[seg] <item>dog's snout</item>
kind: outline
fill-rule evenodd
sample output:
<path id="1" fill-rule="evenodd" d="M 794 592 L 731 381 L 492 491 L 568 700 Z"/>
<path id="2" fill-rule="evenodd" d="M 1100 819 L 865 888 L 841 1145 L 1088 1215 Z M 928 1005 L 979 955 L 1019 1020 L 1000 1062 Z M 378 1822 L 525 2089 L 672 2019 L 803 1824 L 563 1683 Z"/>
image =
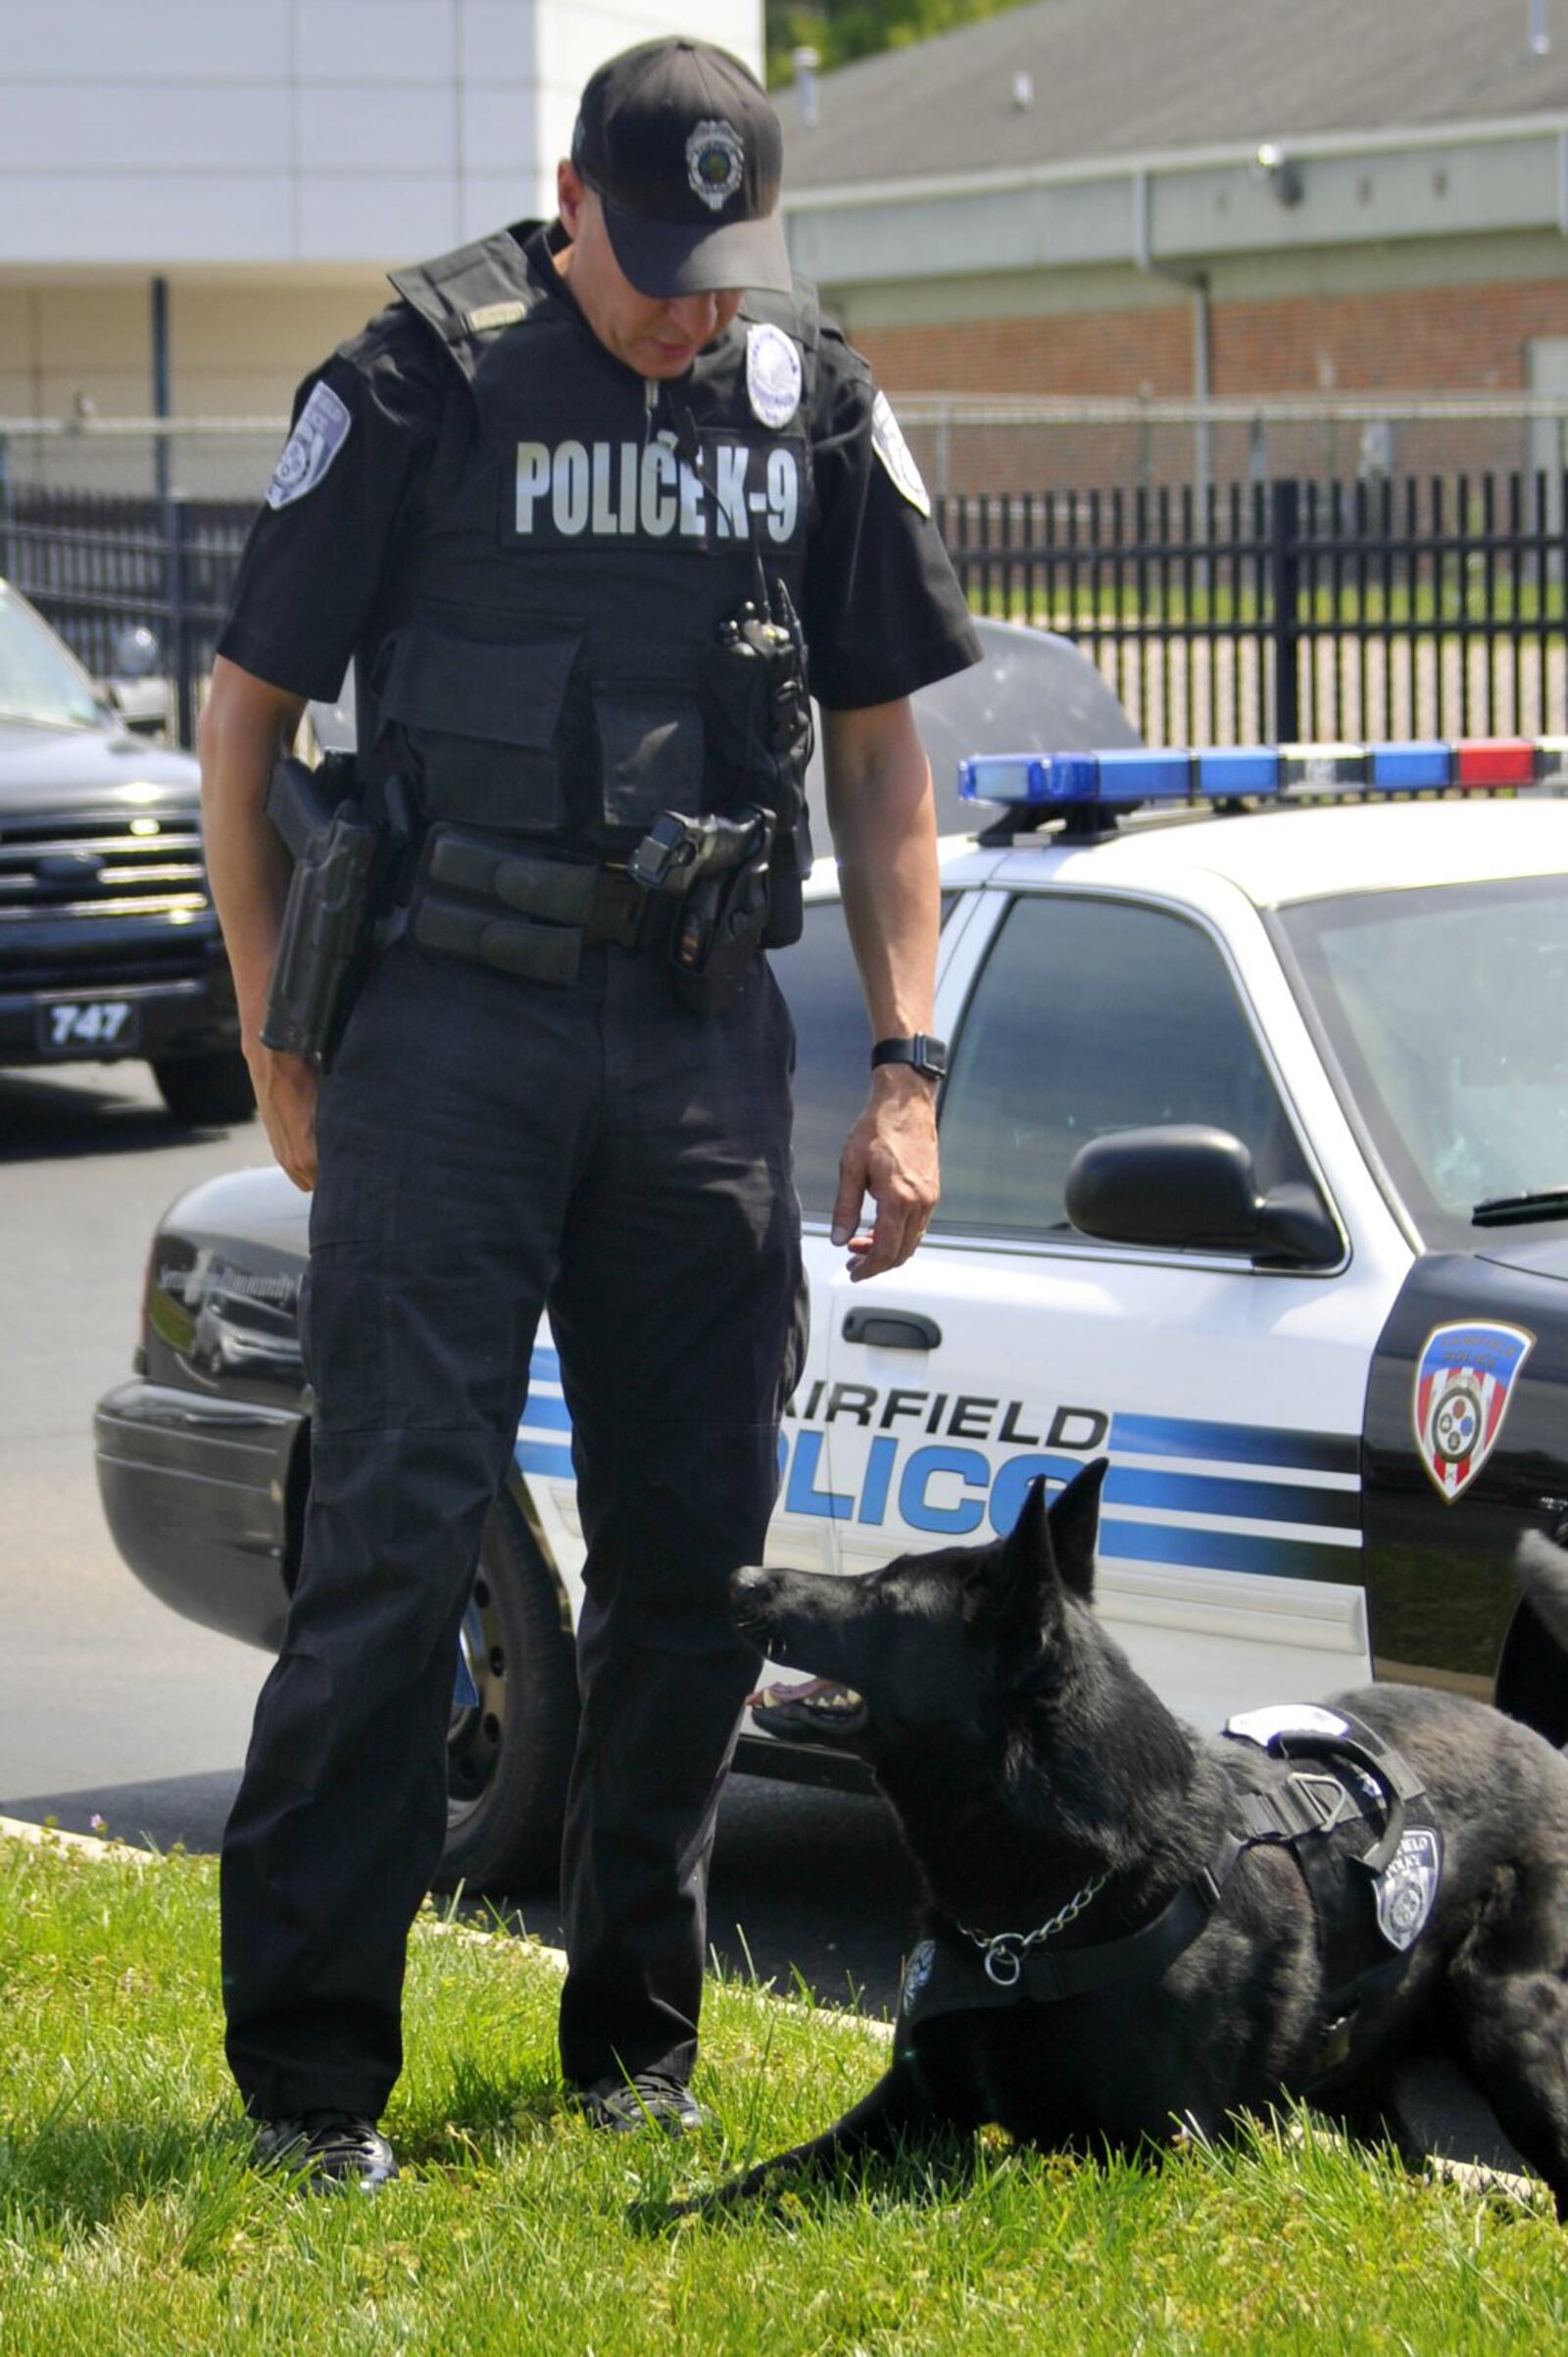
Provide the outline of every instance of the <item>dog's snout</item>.
<path id="1" fill-rule="evenodd" d="M 779 1575 L 762 1566 L 744 1566 L 732 1573 L 729 1585 L 729 1597 L 732 1616 L 744 1626 L 765 1613 L 776 1597 Z"/>

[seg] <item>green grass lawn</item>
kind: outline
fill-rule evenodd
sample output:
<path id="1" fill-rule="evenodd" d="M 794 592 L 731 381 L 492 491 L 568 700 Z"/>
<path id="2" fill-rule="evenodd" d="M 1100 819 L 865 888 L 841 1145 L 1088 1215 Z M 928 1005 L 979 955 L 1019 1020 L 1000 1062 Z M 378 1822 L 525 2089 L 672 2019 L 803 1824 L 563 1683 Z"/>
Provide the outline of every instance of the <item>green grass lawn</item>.
<path id="1" fill-rule="evenodd" d="M 1085 2165 L 960 2138 L 939 2168 L 889 2165 L 724 2223 L 651 2224 L 666 2197 L 819 2127 L 871 2083 L 884 2051 L 871 2027 L 724 1986 L 713 1990 L 700 2087 L 716 2124 L 688 2145 L 596 2136 L 563 2105 L 554 2071 L 555 1968 L 524 1941 L 448 1936 L 432 1916 L 416 1930 L 407 2009 L 410 2060 L 388 2120 L 406 2175 L 382 2197 L 305 2198 L 252 2172 L 220 2055 L 215 1866 L 180 1856 L 140 1864 L 0 1841 L 0 2349 L 6 2357 L 282 2351 L 317 2357 L 398 2350 L 610 2357 L 722 2352 L 759 2357 L 1071 2351 L 1536 2352 L 1562 2346 L 1568 2331 L 1568 2242 L 1547 2215 L 1408 2177 L 1388 2156 L 1257 2131 L 1232 2152 L 1184 2151 L 1161 2169 Z"/>

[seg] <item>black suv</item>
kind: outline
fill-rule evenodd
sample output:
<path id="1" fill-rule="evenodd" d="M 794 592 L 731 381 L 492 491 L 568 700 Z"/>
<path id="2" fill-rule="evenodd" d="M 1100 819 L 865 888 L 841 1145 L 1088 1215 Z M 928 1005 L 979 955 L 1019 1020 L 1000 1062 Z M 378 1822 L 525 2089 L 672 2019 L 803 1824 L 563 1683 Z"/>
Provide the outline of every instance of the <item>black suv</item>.
<path id="1" fill-rule="evenodd" d="M 229 971 L 206 879 L 200 838 L 197 763 L 186 754 L 149 744 L 127 731 L 73 658 L 24 598 L 0 580 L 0 1066 L 145 1058 L 172 1114 L 194 1121 L 237 1121 L 253 1110 Z"/>

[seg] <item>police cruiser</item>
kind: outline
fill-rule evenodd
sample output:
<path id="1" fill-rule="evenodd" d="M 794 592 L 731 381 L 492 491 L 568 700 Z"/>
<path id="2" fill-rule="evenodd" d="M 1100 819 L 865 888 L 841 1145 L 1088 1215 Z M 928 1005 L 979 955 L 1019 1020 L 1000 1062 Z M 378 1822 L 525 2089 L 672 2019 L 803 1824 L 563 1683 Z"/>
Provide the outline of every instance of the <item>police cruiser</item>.
<path id="1" fill-rule="evenodd" d="M 1168 1701 L 1196 1723 L 1386 1675 L 1489 1695 L 1561 1742 L 1568 1737 L 1568 1667 L 1518 1602 L 1510 1562 L 1520 1533 L 1568 1527 L 1568 740 L 1146 751 L 1109 696 L 1080 679 L 1065 704 L 1102 720 L 1101 751 L 980 756 L 964 765 L 971 834 L 945 838 L 937 1030 L 953 1044 L 941 1107 L 944 1200 L 922 1249 L 905 1268 L 857 1286 L 827 1233 L 839 1148 L 864 1094 L 867 1038 L 830 861 L 810 878 L 805 943 L 777 960 L 799 1032 L 797 1160 L 812 1308 L 810 1356 L 785 1424 L 770 1559 L 844 1571 L 1010 1526 L 1028 1483 L 1107 1455 L 1099 1599 L 1113 1633 Z M 178 1611 L 275 1647 L 296 1564 L 310 1435 L 295 1321 L 307 1209 L 277 1171 L 210 1180 L 173 1204 L 153 1240 L 136 1373 L 99 1402 L 96 1456 L 110 1525 L 132 1571 Z M 448 1873 L 500 1887 L 552 1873 L 575 1708 L 570 1640 L 582 1552 L 560 1364 L 542 1329 L 512 1479 L 486 1531 L 457 1676 Z M 769 1720 L 760 1704 L 743 1737 L 741 1767 L 820 1776 L 824 1752 L 786 1740 L 791 1711 L 844 1706 L 826 1687 Z"/>

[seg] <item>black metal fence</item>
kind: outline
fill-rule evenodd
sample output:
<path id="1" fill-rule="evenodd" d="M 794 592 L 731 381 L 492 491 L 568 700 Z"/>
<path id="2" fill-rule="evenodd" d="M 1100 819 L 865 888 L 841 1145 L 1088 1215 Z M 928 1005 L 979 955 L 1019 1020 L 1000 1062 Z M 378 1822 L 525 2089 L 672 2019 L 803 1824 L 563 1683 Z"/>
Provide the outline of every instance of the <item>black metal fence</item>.
<path id="1" fill-rule="evenodd" d="M 0 572 L 36 605 L 95 677 L 109 678 L 118 668 L 117 643 L 127 629 L 145 626 L 157 639 L 163 670 L 170 683 L 174 730 L 180 745 L 192 746 L 202 685 L 211 669 L 215 643 L 255 504 L 94 493 L 59 488 L 15 487 L 0 494 Z"/>
<path id="2" fill-rule="evenodd" d="M 1067 633 L 1092 657 L 1152 744 L 1568 734 L 1568 554 L 1564 533 L 1568 477 L 1514 473 L 1321 484 L 1292 480 L 1215 486 L 1200 503 L 1190 489 L 948 496 L 936 516 L 974 609 Z M 97 676 L 115 671 L 116 640 L 128 624 L 149 626 L 161 645 L 180 743 L 188 745 L 252 502 L 122 496 L 15 485 L 0 495 L 0 571 L 30 597 Z"/>
<path id="3" fill-rule="evenodd" d="M 1556 734 L 1566 729 L 1564 476 L 1517 473 L 1322 484 L 1293 480 L 1214 487 L 1201 505 L 1191 489 L 947 498 L 936 516 L 975 610 L 1063 631 L 1089 652 L 1152 744 Z"/>

